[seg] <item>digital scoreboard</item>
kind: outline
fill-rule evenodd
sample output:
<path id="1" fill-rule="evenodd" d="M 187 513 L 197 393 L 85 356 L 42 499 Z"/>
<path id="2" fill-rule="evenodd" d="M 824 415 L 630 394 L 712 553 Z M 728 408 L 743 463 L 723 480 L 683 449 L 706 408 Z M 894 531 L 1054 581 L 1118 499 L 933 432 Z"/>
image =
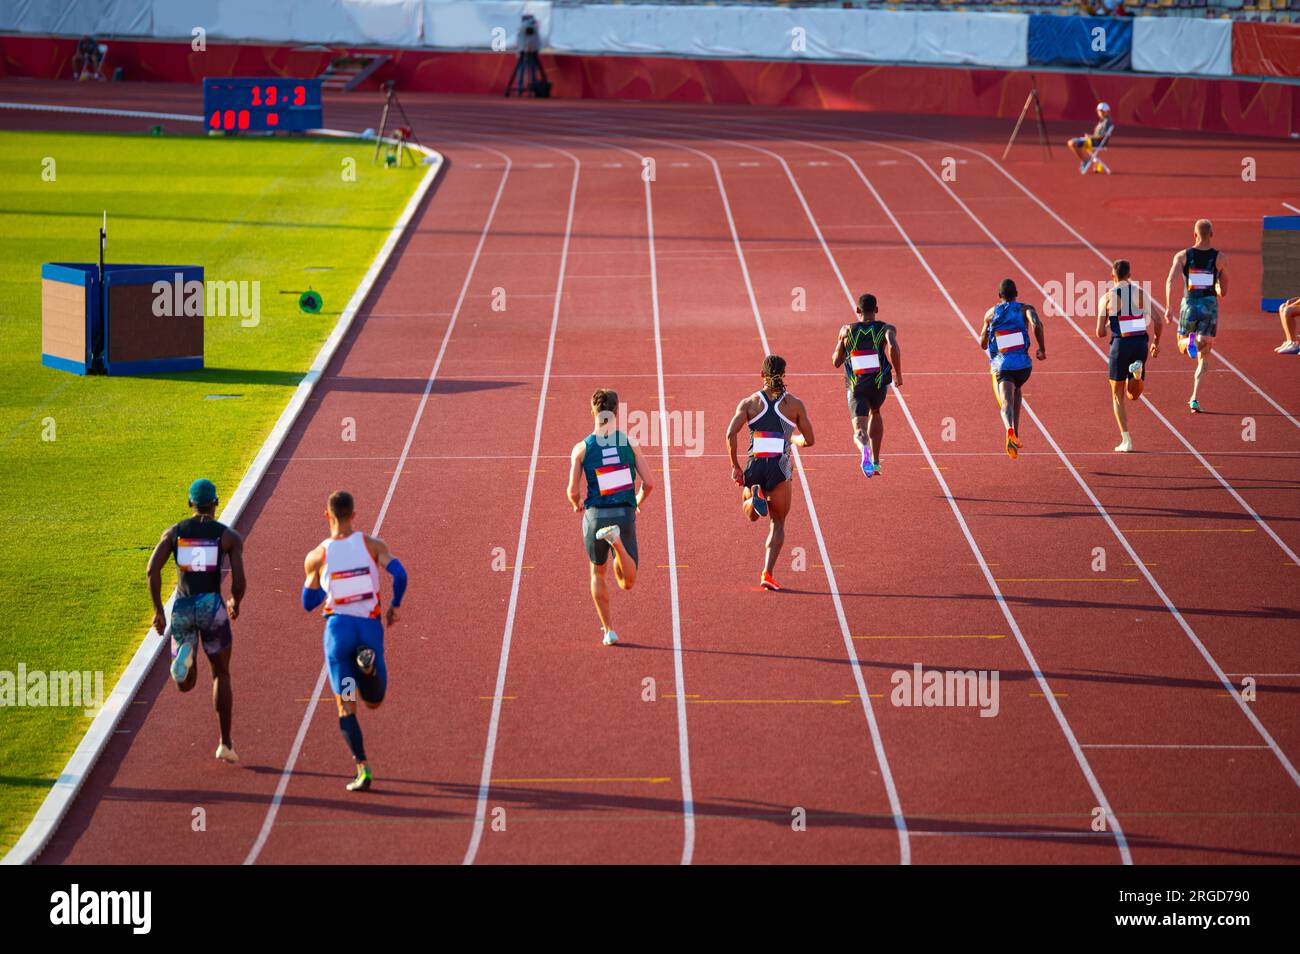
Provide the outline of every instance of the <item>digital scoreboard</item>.
<path id="1" fill-rule="evenodd" d="M 203 82 L 204 110 L 205 123 L 209 130 L 228 132 L 257 132 L 300 131 L 323 128 L 323 114 L 320 79 L 268 78 L 205 78 Z"/>

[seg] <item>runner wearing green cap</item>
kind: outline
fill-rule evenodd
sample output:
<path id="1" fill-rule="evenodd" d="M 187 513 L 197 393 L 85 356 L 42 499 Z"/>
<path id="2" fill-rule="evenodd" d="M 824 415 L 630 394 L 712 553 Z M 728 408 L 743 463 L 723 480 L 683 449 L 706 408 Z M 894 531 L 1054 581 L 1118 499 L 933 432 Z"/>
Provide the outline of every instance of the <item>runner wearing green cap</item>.
<path id="1" fill-rule="evenodd" d="M 218 500 L 215 484 L 201 477 L 190 485 L 188 497 L 193 516 L 166 529 L 150 557 L 147 573 L 154 610 L 153 628 L 171 639 L 171 675 L 181 692 L 188 692 L 196 684 L 197 672 L 194 662 L 197 645 L 201 642 L 213 673 L 213 703 L 218 715 L 221 739 L 215 757 L 231 764 L 238 761 L 231 738 L 232 700 L 230 665 L 232 638 L 231 621 L 237 619 L 246 587 L 240 534 L 214 519 Z M 169 627 L 161 595 L 163 565 L 174 557 L 178 569 L 176 591 Z M 223 602 L 221 594 L 222 567 L 228 559 L 231 573 L 231 597 Z"/>

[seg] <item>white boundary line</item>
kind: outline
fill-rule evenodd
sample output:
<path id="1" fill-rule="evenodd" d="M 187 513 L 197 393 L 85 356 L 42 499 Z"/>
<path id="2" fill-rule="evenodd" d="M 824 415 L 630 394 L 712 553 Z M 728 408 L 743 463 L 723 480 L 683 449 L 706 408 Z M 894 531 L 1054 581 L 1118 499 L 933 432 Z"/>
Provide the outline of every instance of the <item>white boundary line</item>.
<path id="1" fill-rule="evenodd" d="M 574 163 L 569 198 L 567 216 L 556 284 L 552 318 L 550 326 L 545 366 L 538 402 L 531 458 L 520 523 L 512 583 L 502 641 L 471 838 L 462 862 L 465 866 L 473 864 L 483 835 L 493 765 L 519 593 L 531 505 L 535 482 L 555 341 L 562 301 L 565 275 L 582 162 L 574 155 L 556 147 L 545 147 L 567 156 Z"/>
<path id="2" fill-rule="evenodd" d="M 1293 212 L 1300 214 L 1300 208 L 1297 207 L 1286 202 L 1282 202 L 1282 205 Z"/>
<path id="3" fill-rule="evenodd" d="M 163 638 L 149 629 L 30 823 L 0 864 L 27 864 L 35 860 L 51 838 L 107 744 L 164 645 Z M 305 405 L 418 208 L 446 163 L 441 155 L 431 149 L 424 150 L 433 160 L 351 298 L 218 518 L 229 526 L 235 523 L 252 496 Z M 0 107 L 59 112 L 106 112 L 99 110 L 0 103 Z M 138 116 L 183 119 L 195 119 L 171 114 L 129 112 Z M 165 609 L 169 615 L 174 594 L 168 600 Z"/>
<path id="4" fill-rule="evenodd" d="M 405 442 L 371 532 L 375 535 L 379 534 L 412 445 L 471 281 L 511 170 L 509 158 L 498 152 L 507 161 L 490 207 L 433 365 L 425 383 L 421 399 L 413 417 Z M 254 864 L 268 840 L 311 722 L 318 707 L 310 704 L 304 713 L 259 832 L 243 863 L 247 865 Z M 315 699 L 319 697 L 326 680 L 328 667 L 323 664 L 309 699 Z M 486 151 L 497 152 L 487 147 L 477 147 Z"/>

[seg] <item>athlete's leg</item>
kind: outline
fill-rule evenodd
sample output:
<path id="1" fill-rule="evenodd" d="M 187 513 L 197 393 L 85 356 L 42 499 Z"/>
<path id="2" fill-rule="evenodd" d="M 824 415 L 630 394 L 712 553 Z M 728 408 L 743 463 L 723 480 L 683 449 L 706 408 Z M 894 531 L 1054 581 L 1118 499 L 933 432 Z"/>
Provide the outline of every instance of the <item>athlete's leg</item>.
<path id="1" fill-rule="evenodd" d="M 784 480 L 768 493 L 770 524 L 769 532 L 766 543 L 765 573 L 772 574 L 784 543 L 784 523 L 790 509 L 792 500 L 792 480 Z"/>
<path id="2" fill-rule="evenodd" d="M 198 665 L 191 665 L 189 673 L 184 681 L 177 684 L 178 688 L 181 692 L 188 692 L 196 686 Z"/>
<path id="3" fill-rule="evenodd" d="M 742 511 L 750 522 L 755 522 L 759 519 L 759 515 L 755 510 L 752 502 L 753 498 L 753 489 L 749 486 L 742 488 L 742 496 L 741 505 Z"/>
<path id="4" fill-rule="evenodd" d="M 882 408 L 877 408 L 872 410 L 867 419 L 868 425 L 868 438 L 870 442 L 873 461 L 879 461 L 884 429 Z"/>
<path id="5" fill-rule="evenodd" d="M 382 622 L 378 619 L 365 621 L 360 639 L 361 645 L 356 655 L 358 692 L 362 701 L 369 709 L 377 709 L 385 700 L 387 685 L 387 672 L 384 654 Z"/>
<path id="6" fill-rule="evenodd" d="M 637 577 L 637 563 L 630 555 L 621 536 L 611 544 L 614 552 L 614 574 L 616 582 L 620 588 L 626 591 L 632 589 Z"/>
<path id="7" fill-rule="evenodd" d="M 605 576 L 605 569 L 607 564 L 599 564 L 591 563 L 590 568 L 590 585 L 591 593 L 603 631 L 611 630 L 609 599 Z"/>
<path id="8" fill-rule="evenodd" d="M 998 379 L 997 384 L 997 390 L 1000 403 L 1000 414 L 1007 429 L 1015 430 L 1015 398 L 1017 390 L 1013 382 L 1008 379 Z"/>
<path id="9" fill-rule="evenodd" d="M 872 416 L 869 414 L 866 416 L 851 416 L 851 425 L 853 429 L 854 442 L 860 452 L 867 446 L 869 439 L 869 424 Z"/>
<path id="10" fill-rule="evenodd" d="M 1191 400 L 1197 402 L 1199 390 L 1206 368 L 1207 359 L 1213 348 L 1214 337 L 1202 334 L 1198 336 L 1197 364 L 1194 379 Z"/>
<path id="11" fill-rule="evenodd" d="M 1126 385 L 1121 381 L 1110 381 L 1112 396 L 1112 409 L 1117 424 L 1122 435 L 1127 432 L 1127 416 L 1124 398 Z"/>
<path id="12" fill-rule="evenodd" d="M 233 747 L 231 739 L 231 730 L 233 706 L 233 696 L 229 664 L 231 656 L 232 647 L 228 645 L 215 655 L 208 656 L 213 678 L 212 692 L 213 704 L 218 716 L 222 744 L 228 747 Z"/>
<path id="13" fill-rule="evenodd" d="M 1021 385 L 1014 386 L 1014 402 L 1013 411 L 1011 417 L 1011 426 L 1014 433 L 1018 436 L 1019 432 L 1019 424 L 1023 399 L 1023 390 Z"/>

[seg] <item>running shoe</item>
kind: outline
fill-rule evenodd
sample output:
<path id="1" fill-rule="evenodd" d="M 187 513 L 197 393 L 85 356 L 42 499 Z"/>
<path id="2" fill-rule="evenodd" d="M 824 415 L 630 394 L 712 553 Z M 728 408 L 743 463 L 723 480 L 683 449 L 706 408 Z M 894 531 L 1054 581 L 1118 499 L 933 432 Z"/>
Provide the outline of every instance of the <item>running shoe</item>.
<path id="1" fill-rule="evenodd" d="M 1195 399 L 1191 399 L 1189 402 L 1189 408 L 1192 413 L 1201 413 L 1201 408 L 1198 401 Z"/>
<path id="2" fill-rule="evenodd" d="M 869 444 L 863 447 L 862 453 L 861 468 L 865 476 L 869 478 L 873 476 L 875 472 L 875 468 Z"/>
<path id="3" fill-rule="evenodd" d="M 1115 447 L 1115 452 L 1126 453 L 1131 452 L 1133 448 L 1131 441 L 1131 438 L 1126 438 L 1122 440 L 1121 444 Z"/>
<path id="4" fill-rule="evenodd" d="M 1139 375 L 1142 370 L 1143 364 L 1142 360 L 1136 360 L 1130 364 L 1128 369 L 1130 376 L 1135 377 Z"/>
<path id="5" fill-rule="evenodd" d="M 372 780 L 372 775 L 367 765 L 358 765 L 356 778 L 346 786 L 347 790 L 353 792 L 360 792 L 367 791 L 371 788 Z"/>
<path id="6" fill-rule="evenodd" d="M 355 658 L 356 664 L 363 674 L 368 676 L 372 674 L 375 666 L 375 654 L 374 650 L 368 647 L 363 647 L 357 651 Z"/>
<path id="7" fill-rule="evenodd" d="M 881 462 L 877 460 L 873 462 L 873 475 L 878 476 L 882 474 Z"/>
<path id="8" fill-rule="evenodd" d="M 762 573 L 760 582 L 761 588 L 771 591 L 780 591 L 781 587 L 774 579 L 771 574 L 766 572 Z"/>
<path id="9" fill-rule="evenodd" d="M 1087 174 L 1087 173 L 1092 162 L 1091 156 L 1082 161 L 1080 167 L 1080 174 Z"/>
<path id="10" fill-rule="evenodd" d="M 187 639 L 180 642 L 176 657 L 172 660 L 171 674 L 174 681 L 179 684 L 184 683 L 188 677 L 193 664 L 196 645 L 196 640 Z"/>
<path id="11" fill-rule="evenodd" d="M 619 541 L 621 536 L 619 527 L 616 525 L 612 525 L 599 529 L 595 534 L 596 539 L 607 543 L 612 546 Z"/>
<path id="12" fill-rule="evenodd" d="M 768 504 L 760 485 L 752 485 L 751 491 L 750 503 L 755 513 L 762 518 L 768 516 Z"/>
<path id="13" fill-rule="evenodd" d="M 1013 429 L 1008 428 L 1006 439 L 1006 451 L 1009 457 L 1015 460 L 1018 456 L 1019 446 Z"/>
<path id="14" fill-rule="evenodd" d="M 1018 449 L 1023 447 L 1023 444 L 1018 434 L 1013 431 L 1011 436 L 1015 445 Z"/>
<path id="15" fill-rule="evenodd" d="M 1193 334 L 1188 337 L 1187 355 L 1192 358 L 1197 358 L 1197 336 Z"/>
<path id="16" fill-rule="evenodd" d="M 215 755 L 216 758 L 230 764 L 237 764 L 239 759 L 233 747 L 226 746 L 224 743 L 220 743 Z"/>
<path id="17" fill-rule="evenodd" d="M 1300 341 L 1290 341 L 1275 350 L 1280 354 L 1291 355 L 1300 353 Z"/>
<path id="18" fill-rule="evenodd" d="M 602 644 L 606 646 L 612 646 L 617 644 L 619 640 L 616 632 L 612 630 L 605 630 L 602 640 Z"/>

